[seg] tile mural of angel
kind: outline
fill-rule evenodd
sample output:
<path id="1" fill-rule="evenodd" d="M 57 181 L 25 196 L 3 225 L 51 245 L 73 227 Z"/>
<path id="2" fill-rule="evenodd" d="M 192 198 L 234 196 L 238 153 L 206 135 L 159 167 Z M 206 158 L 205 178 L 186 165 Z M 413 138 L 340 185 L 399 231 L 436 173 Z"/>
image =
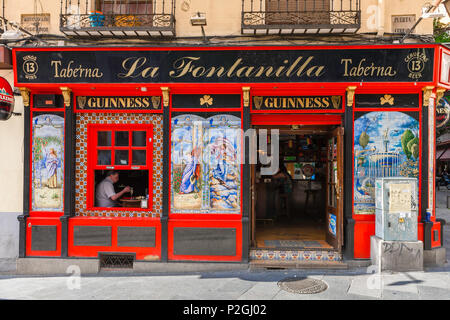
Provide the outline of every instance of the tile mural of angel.
<path id="1" fill-rule="evenodd" d="M 239 118 L 231 115 L 221 115 L 205 118 L 195 115 L 182 115 L 172 118 L 171 175 L 171 211 L 175 213 L 240 213 L 240 195 L 241 173 L 240 155 L 241 147 L 241 122 Z"/>
<path id="2" fill-rule="evenodd" d="M 32 210 L 43 211 L 63 211 L 64 171 L 64 118 L 53 114 L 44 114 L 33 117 L 32 136 L 32 155 L 33 159 L 32 172 Z"/>

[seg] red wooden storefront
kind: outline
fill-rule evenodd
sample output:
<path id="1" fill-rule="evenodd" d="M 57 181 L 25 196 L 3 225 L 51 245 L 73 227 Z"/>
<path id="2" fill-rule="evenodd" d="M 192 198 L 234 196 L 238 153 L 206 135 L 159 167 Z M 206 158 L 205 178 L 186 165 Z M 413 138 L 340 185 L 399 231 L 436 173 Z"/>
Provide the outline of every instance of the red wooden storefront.
<path id="1" fill-rule="evenodd" d="M 39 48 L 14 49 L 15 86 L 20 88 L 25 104 L 24 214 L 21 218 L 21 257 L 97 257 L 101 254 L 131 253 L 138 261 L 248 261 L 253 247 L 252 240 L 254 214 L 252 200 L 252 168 L 245 161 L 237 167 L 235 200 L 230 208 L 205 207 L 209 200 L 203 200 L 201 209 L 181 209 L 174 204 L 173 178 L 174 136 L 175 119 L 184 115 L 193 115 L 214 124 L 218 115 L 232 116 L 244 132 L 252 127 L 289 126 L 297 128 L 319 126 L 342 127 L 342 167 L 337 177 L 343 181 L 339 197 L 342 207 L 335 218 L 338 225 L 333 236 L 342 240 L 336 251 L 349 259 L 368 259 L 370 255 L 370 238 L 375 232 L 375 215 L 355 212 L 355 169 L 356 145 L 360 143 L 354 133 L 356 121 L 370 113 L 395 113 L 408 115 L 417 122 L 419 156 L 415 161 L 419 190 L 419 238 L 428 250 L 442 246 L 441 225 L 435 214 L 434 162 L 429 156 L 435 150 L 433 104 L 450 85 L 445 57 L 450 55 L 447 49 L 438 45 L 385 45 L 381 46 L 304 46 L 237 47 Z M 103 172 L 110 169 L 143 172 L 148 198 L 147 208 L 97 208 L 94 203 L 96 172 Z M 340 99 L 335 106 L 255 106 L 255 99 L 303 98 L 313 103 L 316 98 Z M 49 157 L 42 141 L 48 141 L 61 156 L 55 170 L 60 176 L 55 188 L 45 185 L 44 166 Z M 98 143 L 97 132 L 111 132 L 112 142 L 107 147 Z M 132 138 L 135 131 L 145 132 L 146 145 L 134 146 Z M 127 145 L 117 145 L 114 139 L 118 131 L 127 133 Z M 106 164 L 99 164 L 99 149 L 113 155 Z M 58 138 L 47 139 L 49 122 L 53 120 L 51 130 L 64 133 Z M 121 163 L 117 162 L 121 151 L 127 151 Z M 426 220 L 426 208 L 432 208 L 431 216 Z M 146 155 L 138 162 L 139 151 Z M 56 120 L 61 121 L 63 128 L 57 127 Z M 248 54 L 239 61 L 241 52 Z M 257 64 L 249 70 L 251 61 Z M 381 105 L 380 97 L 388 101 Z M 266 53 L 273 54 L 269 61 Z"/>

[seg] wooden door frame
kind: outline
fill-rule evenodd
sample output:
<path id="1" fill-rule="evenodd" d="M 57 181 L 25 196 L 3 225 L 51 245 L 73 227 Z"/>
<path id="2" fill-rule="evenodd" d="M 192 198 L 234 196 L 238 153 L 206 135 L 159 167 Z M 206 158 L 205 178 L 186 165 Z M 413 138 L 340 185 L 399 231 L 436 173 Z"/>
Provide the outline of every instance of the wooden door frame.
<path id="1" fill-rule="evenodd" d="M 251 248 L 255 248 L 257 247 L 256 240 L 256 211 L 255 213 L 256 204 L 255 206 L 256 201 L 255 182 L 256 168 L 256 164 L 250 164 L 250 201 L 251 199 L 250 207 L 251 213 L 250 211 L 251 216 L 250 245 Z"/>
<path id="2" fill-rule="evenodd" d="M 334 246 L 335 250 L 341 252 L 343 244 L 343 219 L 344 191 L 344 127 L 340 126 L 333 130 L 329 138 L 336 138 L 336 146 L 337 178 L 335 186 L 336 198 L 336 206 L 334 207 L 329 206 L 329 178 L 330 170 L 329 166 L 334 160 L 327 159 L 327 181 L 326 194 L 327 198 L 326 205 L 326 219 L 327 223 L 326 234 L 326 240 L 330 245 Z M 329 218 L 330 213 L 335 215 L 336 219 L 336 236 L 332 235 L 329 230 Z"/>
<path id="3" fill-rule="evenodd" d="M 341 194 L 340 198 L 341 200 L 339 206 L 340 216 L 337 232 L 341 235 L 338 239 L 340 252 L 342 250 L 343 238 L 343 197 L 344 193 L 343 178 L 344 173 L 343 170 L 344 142 L 343 138 L 344 136 L 344 128 L 341 123 L 337 124 L 335 118 L 330 117 L 330 121 L 325 125 L 329 127 L 339 125 L 337 128 L 328 131 L 332 134 L 338 130 L 342 130 L 341 147 L 341 158 L 342 168 L 340 171 L 340 176 L 342 181 L 341 186 Z M 250 175 L 250 198 L 251 202 L 250 207 L 250 248 L 257 248 L 256 237 L 256 206 L 255 206 L 257 195 L 255 186 L 256 170 L 256 164 L 251 164 Z M 251 128 L 256 130 L 262 128 L 269 129 L 267 130 L 281 128 L 293 125 L 285 122 L 280 122 L 272 120 L 270 124 L 252 124 Z M 315 123 L 313 124 L 306 122 L 303 128 L 311 127 L 311 134 L 318 134 L 322 126 L 326 121 L 325 119 L 324 123 Z M 327 118 L 327 115 L 320 115 L 323 117 Z M 273 119 L 273 114 L 268 116 Z M 302 134 L 307 134 L 305 130 Z"/>

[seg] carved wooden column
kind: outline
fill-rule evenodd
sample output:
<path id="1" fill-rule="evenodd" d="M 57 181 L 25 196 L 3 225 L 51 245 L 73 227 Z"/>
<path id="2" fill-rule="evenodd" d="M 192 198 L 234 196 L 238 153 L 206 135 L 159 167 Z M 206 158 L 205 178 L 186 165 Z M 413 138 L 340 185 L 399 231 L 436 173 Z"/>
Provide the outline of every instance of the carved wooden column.
<path id="1" fill-rule="evenodd" d="M 348 107 L 352 107 L 354 102 L 355 90 L 358 88 L 355 86 L 350 86 L 346 88 L 347 96 L 347 105 Z"/>
<path id="2" fill-rule="evenodd" d="M 29 165 L 24 165 L 23 176 L 23 185 L 25 186 L 23 189 L 23 213 L 17 217 L 19 224 L 19 258 L 24 258 L 26 255 L 26 238 L 27 218 L 29 217 L 30 207 L 30 190 L 27 186 L 29 185 L 30 181 L 30 177 L 31 173 Z M 29 164 L 31 151 L 30 144 L 31 133 L 30 122 L 31 118 L 30 105 L 30 89 L 23 87 L 19 88 L 23 100 L 24 110 L 24 147 L 23 145 L 24 164 Z"/>
<path id="3" fill-rule="evenodd" d="M 71 96 L 72 98 L 71 92 L 72 92 L 70 88 L 66 87 L 60 87 L 63 97 L 65 106 L 68 107 L 72 106 L 71 105 Z"/>
<path id="4" fill-rule="evenodd" d="M 242 220 L 242 262 L 249 262 L 249 257 L 251 230 L 250 220 L 251 214 L 251 193 L 252 195 L 250 157 L 252 145 L 244 141 L 242 152 L 244 152 L 243 174 L 243 183 L 242 181 L 243 195 Z M 244 133 L 251 127 L 250 112 L 250 87 L 242 87 L 243 95 L 243 117 L 242 122 Z"/>
<path id="5" fill-rule="evenodd" d="M 161 87 L 162 93 L 163 117 L 163 172 L 162 213 L 160 220 L 161 224 L 161 262 L 168 262 L 168 231 L 169 207 L 170 178 L 170 152 L 169 154 L 170 146 L 170 135 L 171 125 L 170 127 L 171 118 L 169 105 L 170 105 L 170 87 Z"/>
<path id="6" fill-rule="evenodd" d="M 25 107 L 29 107 L 30 105 L 30 91 L 29 89 L 24 87 L 20 87 L 19 89 L 23 100 L 23 104 Z"/>
<path id="7" fill-rule="evenodd" d="M 426 86 L 423 90 L 423 105 L 428 108 L 428 174 L 428 202 L 427 211 L 431 211 L 431 221 L 435 221 L 434 208 L 434 195 L 435 183 L 434 185 L 435 177 L 435 136 L 435 106 L 437 102 L 436 95 L 433 91 L 434 87 L 432 86 Z"/>

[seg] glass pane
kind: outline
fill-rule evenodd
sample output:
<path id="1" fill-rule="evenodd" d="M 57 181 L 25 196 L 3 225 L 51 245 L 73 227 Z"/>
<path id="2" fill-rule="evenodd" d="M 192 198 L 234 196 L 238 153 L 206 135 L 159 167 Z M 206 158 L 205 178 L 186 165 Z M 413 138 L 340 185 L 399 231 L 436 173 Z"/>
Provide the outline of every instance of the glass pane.
<path id="1" fill-rule="evenodd" d="M 333 182 L 333 170 L 332 163 L 329 162 L 328 165 L 328 182 L 331 183 Z"/>
<path id="2" fill-rule="evenodd" d="M 100 165 L 111 165 L 111 151 L 109 150 L 98 150 L 97 153 L 97 164 Z"/>
<path id="3" fill-rule="evenodd" d="M 333 160 L 337 159 L 337 143 L 334 143 L 333 146 Z"/>
<path id="4" fill-rule="evenodd" d="M 330 183 L 328 186 L 328 206 L 332 207 L 330 206 L 332 206 L 332 189 L 333 187 Z"/>
<path id="5" fill-rule="evenodd" d="M 337 166 L 337 162 L 335 160 L 333 163 L 333 182 L 336 183 L 337 183 L 337 170 L 338 170 Z"/>
<path id="6" fill-rule="evenodd" d="M 97 145 L 100 146 L 111 146 L 111 131 L 99 131 L 97 134 Z"/>
<path id="7" fill-rule="evenodd" d="M 146 146 L 146 132 L 144 131 L 134 131 L 132 134 L 132 146 Z"/>
<path id="8" fill-rule="evenodd" d="M 334 185 L 330 185 L 330 193 L 329 206 L 334 208 L 336 205 L 336 196 L 335 187 Z"/>
<path id="9" fill-rule="evenodd" d="M 128 165 L 129 153 L 129 151 L 127 150 L 115 150 L 115 165 Z"/>
<path id="10" fill-rule="evenodd" d="M 129 135 L 128 131 L 118 131 L 116 132 L 115 133 L 115 146 L 128 146 L 129 144 Z"/>
<path id="11" fill-rule="evenodd" d="M 132 150 L 132 165 L 146 165 L 146 150 Z"/>
<path id="12" fill-rule="evenodd" d="M 337 205 L 337 195 L 335 187 L 333 187 L 333 205 L 332 205 L 335 209 Z"/>

